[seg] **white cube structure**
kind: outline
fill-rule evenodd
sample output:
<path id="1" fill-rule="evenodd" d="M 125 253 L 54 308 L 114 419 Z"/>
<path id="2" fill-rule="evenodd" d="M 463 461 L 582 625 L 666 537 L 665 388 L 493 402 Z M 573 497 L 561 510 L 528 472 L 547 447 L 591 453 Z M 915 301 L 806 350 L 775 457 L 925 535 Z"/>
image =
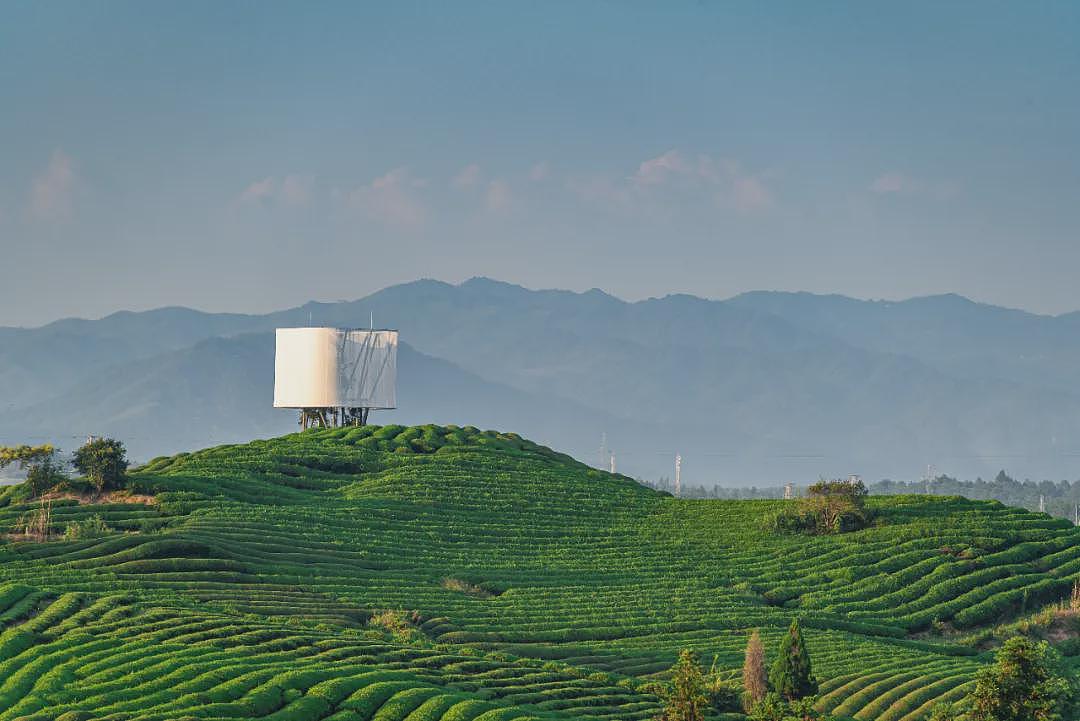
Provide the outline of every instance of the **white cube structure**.
<path id="1" fill-rule="evenodd" d="M 276 332 L 274 407 L 301 409 L 391 409 L 396 407 L 396 358 L 398 335 L 397 330 L 351 329 L 316 327 L 278 328 Z"/>

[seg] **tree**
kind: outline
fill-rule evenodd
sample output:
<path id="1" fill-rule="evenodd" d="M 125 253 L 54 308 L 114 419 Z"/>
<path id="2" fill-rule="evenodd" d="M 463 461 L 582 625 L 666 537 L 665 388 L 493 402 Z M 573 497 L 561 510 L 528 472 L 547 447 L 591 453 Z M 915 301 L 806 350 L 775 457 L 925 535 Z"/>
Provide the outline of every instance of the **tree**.
<path id="1" fill-rule="evenodd" d="M 33 496 L 40 496 L 65 478 L 62 469 L 62 464 L 57 460 L 55 449 L 50 443 L 38 446 L 23 445 L 11 447 L 0 446 L 0 470 L 10 465 L 15 464 L 27 471 L 26 482 Z"/>
<path id="2" fill-rule="evenodd" d="M 808 487 L 806 497 L 801 500 L 795 508 L 786 510 L 777 516 L 776 529 L 786 532 L 801 532 L 826 534 L 850 531 L 865 527 L 872 518 L 872 514 L 866 507 L 865 499 L 869 492 L 861 480 L 823 480 Z"/>
<path id="3" fill-rule="evenodd" d="M 705 712 L 709 705 L 705 679 L 696 654 L 690 650 L 683 650 L 673 668 L 672 686 L 665 698 L 665 708 L 661 718 L 665 721 L 703 721 Z"/>
<path id="4" fill-rule="evenodd" d="M 1058 721 L 1075 718 L 1071 713 L 1076 693 L 1074 685 L 1061 674 L 1056 654 L 1045 641 L 1037 643 L 1025 637 L 1015 637 L 1006 641 L 996 654 L 995 663 L 981 670 L 976 677 L 974 690 L 964 704 L 970 709 L 966 717 L 970 721 Z"/>
<path id="5" fill-rule="evenodd" d="M 54 454 L 55 450 L 51 443 L 38 446 L 21 445 L 17 446 L 0 446 L 0 470 L 17 463 L 22 468 L 39 461 Z"/>
<path id="6" fill-rule="evenodd" d="M 803 506 L 815 514 L 819 522 L 819 531 L 825 533 L 840 532 L 861 527 L 866 522 L 865 501 L 868 491 L 860 479 L 853 482 L 845 480 L 822 480 L 808 487 L 808 494 Z"/>
<path id="7" fill-rule="evenodd" d="M 114 439 L 102 438 L 90 440 L 75 452 L 73 460 L 74 466 L 83 473 L 99 493 L 106 489 L 119 487 L 124 478 L 128 463 L 123 443 Z"/>
<path id="8" fill-rule="evenodd" d="M 845 523 L 845 519 L 856 519 L 861 509 L 856 504 L 851 497 L 841 494 L 820 493 L 808 495 L 802 502 L 803 512 L 812 515 L 816 522 L 816 532 L 825 534 L 845 530 L 858 525 L 857 521 Z"/>
<path id="9" fill-rule="evenodd" d="M 68 478 L 63 471 L 63 464 L 56 459 L 55 452 L 45 456 L 38 462 L 31 465 L 27 471 L 26 482 L 33 496 L 41 496 Z"/>
<path id="10" fill-rule="evenodd" d="M 769 681 L 774 691 L 787 700 L 792 701 L 816 694 L 818 689 L 818 684 L 812 673 L 810 658 L 801 634 L 797 617 L 792 623 L 787 634 L 782 638 L 776 659 L 770 671 Z"/>
<path id="11" fill-rule="evenodd" d="M 765 664 L 764 651 L 759 632 L 756 628 L 750 636 L 746 649 L 743 670 L 743 700 L 745 709 L 748 713 L 755 707 L 763 701 L 768 691 L 768 682 Z"/>

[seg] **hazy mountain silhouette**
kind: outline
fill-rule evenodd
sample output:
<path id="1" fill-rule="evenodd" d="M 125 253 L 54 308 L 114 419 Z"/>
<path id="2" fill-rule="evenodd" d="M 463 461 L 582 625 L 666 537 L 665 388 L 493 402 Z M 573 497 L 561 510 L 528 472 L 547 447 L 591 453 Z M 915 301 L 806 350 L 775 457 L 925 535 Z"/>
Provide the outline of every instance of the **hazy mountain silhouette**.
<path id="1" fill-rule="evenodd" d="M 600 292 L 534 291 L 485 278 L 456 285 L 426 280 L 394 286 L 352 303 L 314 303 L 267 315 L 211 314 L 176 308 L 112 315 L 96 321 L 66 320 L 35 329 L 0 329 L 0 441 L 18 441 L 20 436 L 75 436 L 109 432 L 127 438 L 140 457 L 294 430 L 293 415 L 272 409 L 273 327 L 296 325 L 366 326 L 372 313 L 378 326 L 400 328 L 403 342 L 399 378 L 400 411 L 379 415 L 377 422 L 452 422 L 510 429 L 596 463 L 601 433 L 606 432 L 621 471 L 646 476 L 669 475 L 674 452 L 684 456 L 684 480 L 696 484 L 777 483 L 856 471 L 868 477 L 914 478 L 930 462 L 942 471 L 967 476 L 991 474 L 1003 466 L 1022 477 L 1080 478 L 1080 397 L 1073 389 L 1080 352 L 1080 315 L 1040 316 L 945 296 L 884 303 L 798 293 L 749 293 L 721 302 L 680 295 L 629 303 Z"/>

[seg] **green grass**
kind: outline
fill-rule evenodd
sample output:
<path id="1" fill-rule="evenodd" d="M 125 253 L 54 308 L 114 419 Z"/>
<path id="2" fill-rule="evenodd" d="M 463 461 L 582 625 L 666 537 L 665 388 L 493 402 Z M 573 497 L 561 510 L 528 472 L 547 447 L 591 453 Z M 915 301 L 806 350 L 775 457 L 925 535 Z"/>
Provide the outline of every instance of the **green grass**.
<path id="1" fill-rule="evenodd" d="M 102 538 L 42 543 L 14 539 L 0 550 L 0 718 L 77 718 L 77 711 L 108 719 L 245 718 L 422 720 L 550 718 L 647 719 L 658 713 L 658 699 L 639 688 L 668 668 L 681 648 L 696 648 L 706 661 L 737 676 L 748 631 L 759 627 L 770 651 L 795 614 L 801 618 L 822 690 L 821 707 L 861 720 L 914 721 L 927 715 L 935 700 L 961 695 L 986 656 L 925 633 L 936 620 L 960 629 L 978 629 L 1066 595 L 1080 569 L 1080 534 L 1066 522 L 992 502 L 936 497 L 871 497 L 879 521 L 870 529 L 834 537 L 782 536 L 769 529 L 784 501 L 675 500 L 511 435 L 458 428 L 389 426 L 317 431 L 158 459 L 132 474 L 141 490 L 157 495 L 158 504 L 55 505 L 52 518 L 57 533 L 69 522 L 99 514 L 113 532 Z M 384 609 L 401 611 L 411 624 L 396 637 L 367 623 Z M 0 523 L 11 528 L 34 505 L 18 504 L 10 492 L 0 497 Z"/>

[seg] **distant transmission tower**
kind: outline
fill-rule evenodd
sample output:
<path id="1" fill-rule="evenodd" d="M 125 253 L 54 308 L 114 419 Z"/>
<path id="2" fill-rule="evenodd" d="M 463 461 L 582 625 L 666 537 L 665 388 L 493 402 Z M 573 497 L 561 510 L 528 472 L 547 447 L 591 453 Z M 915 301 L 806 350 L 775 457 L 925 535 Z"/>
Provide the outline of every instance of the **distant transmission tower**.
<path id="1" fill-rule="evenodd" d="M 1041 494 L 1039 498 L 1039 513 L 1045 513 L 1045 497 Z"/>
<path id="2" fill-rule="evenodd" d="M 677 497 L 681 495 L 681 468 L 682 462 L 681 455 L 676 454 L 675 458 L 674 477 L 674 495 Z"/>
<path id="3" fill-rule="evenodd" d="M 610 455 L 610 465 L 609 472 L 614 475 L 616 472 L 616 463 L 615 454 L 612 452 Z"/>

